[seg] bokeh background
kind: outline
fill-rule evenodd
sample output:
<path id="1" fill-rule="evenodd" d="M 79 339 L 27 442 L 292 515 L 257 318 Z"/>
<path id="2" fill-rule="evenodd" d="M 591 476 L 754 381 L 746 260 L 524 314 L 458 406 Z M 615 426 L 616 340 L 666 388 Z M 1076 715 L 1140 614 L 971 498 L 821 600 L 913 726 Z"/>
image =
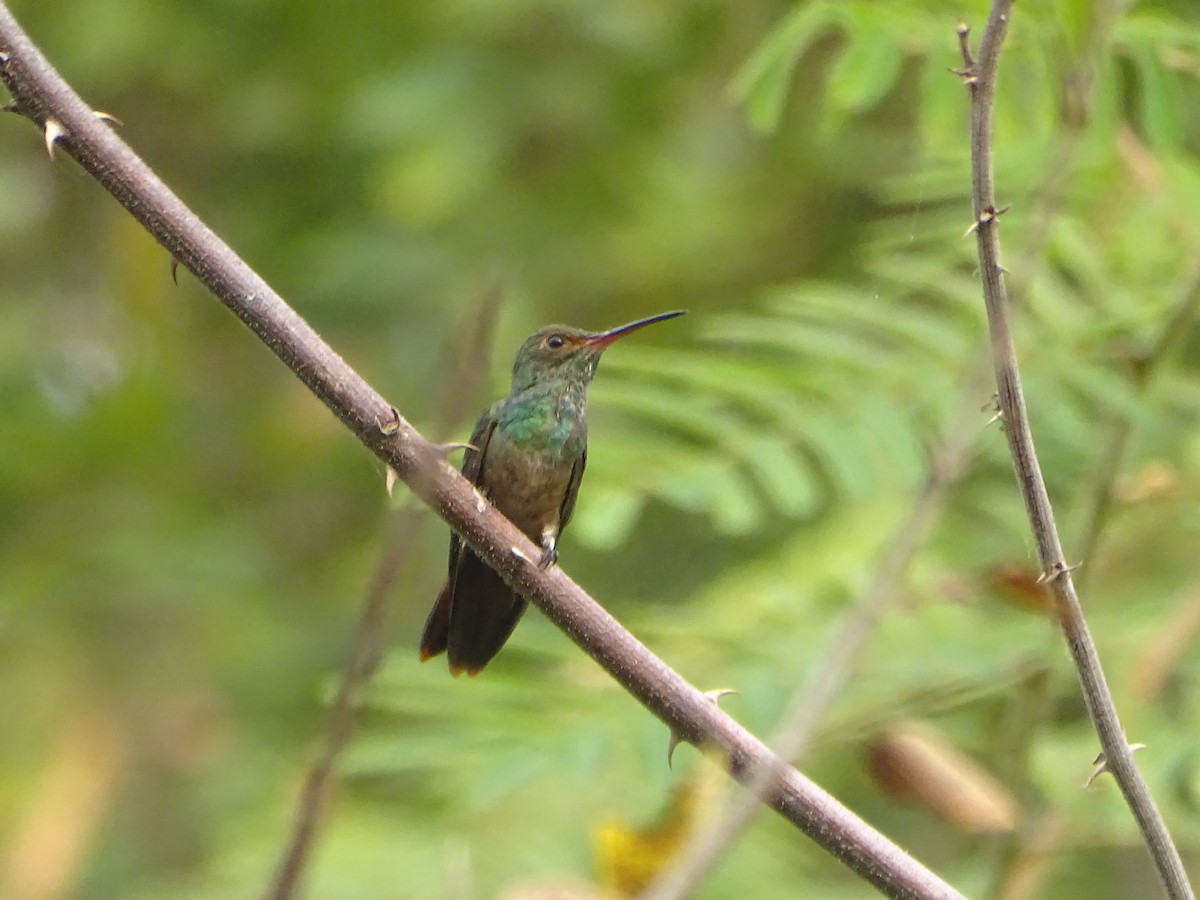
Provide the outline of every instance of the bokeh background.
<path id="1" fill-rule="evenodd" d="M 121 118 L 123 137 L 376 387 L 421 428 L 440 420 L 457 360 L 475 358 L 480 374 L 453 436 L 466 437 L 475 411 L 506 389 L 510 354 L 529 331 L 552 320 L 600 329 L 667 308 L 691 313 L 614 347 L 593 386 L 590 467 L 561 563 L 638 636 L 701 688 L 736 687 L 725 708 L 765 735 L 862 593 L 913 504 L 944 433 L 967 434 L 968 456 L 855 673 L 822 725 L 805 771 L 973 897 L 1150 897 L 1156 884 L 1128 812 L 1108 778 L 1082 791 L 1096 747 L 1061 640 L 1047 612 L 1003 437 L 989 416 L 983 317 L 971 242 L 965 94 L 957 78 L 956 19 L 983 26 L 984 2 L 478 2 L 343 4 L 257 0 L 14 0 L 9 6 L 65 77 L 95 106 Z M 0 128 L 0 896 L 20 899 L 256 897 L 270 879 L 362 600 L 405 498 L 387 499 L 381 466 L 186 272 L 173 285 L 166 254 L 65 156 L 49 161 L 37 131 L 12 116 Z M 1132 4 L 1058 0 L 1017 6 L 1002 66 L 996 145 L 1004 240 L 1027 396 L 1051 495 L 1116 698 L 1148 779 L 1189 862 L 1200 844 L 1199 663 L 1193 639 L 1200 628 L 1200 218 L 1200 11 L 1184 0 Z M 521 897 L 538 885 L 628 892 L 678 826 L 713 807 L 716 780 L 687 747 L 665 766 L 667 732 L 534 611 L 485 674 L 472 682 L 415 659 L 416 636 L 444 572 L 447 528 L 431 513 L 403 535 L 410 559 L 391 591 L 390 655 L 369 689 L 307 882 L 307 896 L 336 898 Z M 862 897 L 871 890 L 766 814 L 718 868 L 700 897 Z M 499 285 L 497 325 L 465 349 L 482 299 Z"/>

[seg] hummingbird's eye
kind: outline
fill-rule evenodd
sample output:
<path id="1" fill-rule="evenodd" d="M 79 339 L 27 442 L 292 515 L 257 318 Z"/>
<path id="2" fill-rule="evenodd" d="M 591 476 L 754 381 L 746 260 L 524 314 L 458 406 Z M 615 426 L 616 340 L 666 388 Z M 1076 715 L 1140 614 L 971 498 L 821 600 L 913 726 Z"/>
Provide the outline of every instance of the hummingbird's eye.
<path id="1" fill-rule="evenodd" d="M 555 334 L 547 338 L 545 343 L 548 349 L 560 349 L 565 343 L 564 339 L 561 335 Z"/>

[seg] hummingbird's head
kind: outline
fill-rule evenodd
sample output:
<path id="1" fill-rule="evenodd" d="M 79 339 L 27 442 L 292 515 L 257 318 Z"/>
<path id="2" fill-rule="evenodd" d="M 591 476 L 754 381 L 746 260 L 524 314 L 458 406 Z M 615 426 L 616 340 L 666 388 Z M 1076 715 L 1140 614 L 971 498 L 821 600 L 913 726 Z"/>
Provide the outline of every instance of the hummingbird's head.
<path id="1" fill-rule="evenodd" d="M 563 379 L 587 384 L 593 379 L 602 352 L 614 341 L 646 325 L 683 315 L 685 311 L 673 311 L 660 314 L 603 332 L 590 332 L 567 325 L 552 325 L 542 328 L 525 340 L 517 354 L 513 368 L 513 390 L 522 390 L 542 381 L 554 379 Z"/>

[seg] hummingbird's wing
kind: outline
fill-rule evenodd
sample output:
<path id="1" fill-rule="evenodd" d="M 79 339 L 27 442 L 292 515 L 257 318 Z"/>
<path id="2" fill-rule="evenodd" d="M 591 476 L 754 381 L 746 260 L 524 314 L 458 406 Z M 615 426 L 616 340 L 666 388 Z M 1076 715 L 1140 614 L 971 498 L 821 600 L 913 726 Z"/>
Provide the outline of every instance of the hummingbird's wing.
<path id="1" fill-rule="evenodd" d="M 580 456 L 573 466 L 568 486 L 560 512 L 558 534 L 562 533 L 572 516 L 587 460 L 586 446 Z"/>
<path id="2" fill-rule="evenodd" d="M 420 644 L 420 659 L 424 661 L 439 654 L 447 649 L 450 627 L 450 614 L 456 579 L 462 556 L 469 552 L 462 545 L 458 534 L 452 530 L 448 562 L 448 577 L 426 621 Z M 490 440 L 498 421 L 490 408 L 478 421 L 465 452 L 461 471 L 464 477 L 474 485 L 479 486 L 484 461 Z"/>
<path id="3" fill-rule="evenodd" d="M 455 538 L 452 545 L 448 591 L 446 644 L 451 672 L 455 674 L 465 671 L 473 675 L 481 671 L 507 641 L 525 610 L 526 602 L 481 558 Z M 462 470 L 490 499 L 488 450 L 498 419 L 492 410 L 477 427 L 470 443 L 479 448 L 477 453 L 469 451 Z"/>
<path id="4" fill-rule="evenodd" d="M 461 472 L 465 478 L 473 484 L 479 486 L 483 465 L 492 435 L 498 423 L 498 418 L 493 409 L 489 409 L 478 421 L 469 441 L 469 445 L 465 451 Z"/>

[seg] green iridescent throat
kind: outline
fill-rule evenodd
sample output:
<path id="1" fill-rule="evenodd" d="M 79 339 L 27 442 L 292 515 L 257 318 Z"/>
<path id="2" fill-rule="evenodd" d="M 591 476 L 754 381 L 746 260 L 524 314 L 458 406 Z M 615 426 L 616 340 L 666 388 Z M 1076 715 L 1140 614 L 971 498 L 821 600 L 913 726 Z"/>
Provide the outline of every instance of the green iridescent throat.
<path id="1" fill-rule="evenodd" d="M 586 411 L 586 384 L 574 384 L 562 381 L 552 381 L 537 384 L 507 398 L 496 406 L 495 411 L 498 426 L 513 443 L 530 450 L 544 450 L 575 452 L 582 450 L 586 437 L 582 422 Z"/>

